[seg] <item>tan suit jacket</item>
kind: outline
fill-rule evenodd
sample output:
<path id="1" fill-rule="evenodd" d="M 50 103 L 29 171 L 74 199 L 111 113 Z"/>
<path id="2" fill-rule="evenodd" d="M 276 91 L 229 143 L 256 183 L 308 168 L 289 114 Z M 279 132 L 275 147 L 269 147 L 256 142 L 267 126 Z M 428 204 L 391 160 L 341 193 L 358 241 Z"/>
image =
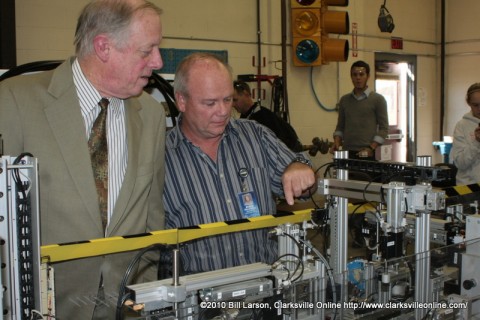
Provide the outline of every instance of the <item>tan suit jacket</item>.
<path id="1" fill-rule="evenodd" d="M 39 160 L 39 178 L 42 245 L 79 241 L 104 237 L 102 227 L 84 125 L 76 92 L 72 77 L 71 58 L 54 70 L 31 75 L 22 75 L 0 82 L 0 132 L 3 136 L 5 155 L 16 156 L 27 151 Z M 165 115 L 163 107 L 147 94 L 143 92 L 142 96 L 125 100 L 128 152 L 128 163 L 125 178 L 107 230 L 107 236 L 128 235 L 163 229 L 164 211 L 162 201 L 164 177 Z M 91 319 L 102 272 L 108 302 L 111 309 L 111 319 L 114 319 L 114 311 L 119 285 L 129 261 L 134 256 L 133 252 L 77 260 L 54 264 L 55 272 L 57 319 Z"/>

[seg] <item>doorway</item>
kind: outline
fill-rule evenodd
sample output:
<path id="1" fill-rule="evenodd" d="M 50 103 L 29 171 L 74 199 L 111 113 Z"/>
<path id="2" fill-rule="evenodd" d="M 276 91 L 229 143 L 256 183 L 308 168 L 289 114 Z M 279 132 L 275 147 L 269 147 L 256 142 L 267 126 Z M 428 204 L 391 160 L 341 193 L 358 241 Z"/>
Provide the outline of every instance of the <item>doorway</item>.
<path id="1" fill-rule="evenodd" d="M 410 55 L 403 55 L 387 53 L 375 53 L 375 91 L 383 95 L 387 101 L 388 112 L 389 116 L 389 132 L 384 148 L 390 156 L 390 160 L 396 162 L 415 162 L 416 154 L 416 115 L 415 108 L 416 86 L 415 82 L 416 74 L 416 56 Z"/>

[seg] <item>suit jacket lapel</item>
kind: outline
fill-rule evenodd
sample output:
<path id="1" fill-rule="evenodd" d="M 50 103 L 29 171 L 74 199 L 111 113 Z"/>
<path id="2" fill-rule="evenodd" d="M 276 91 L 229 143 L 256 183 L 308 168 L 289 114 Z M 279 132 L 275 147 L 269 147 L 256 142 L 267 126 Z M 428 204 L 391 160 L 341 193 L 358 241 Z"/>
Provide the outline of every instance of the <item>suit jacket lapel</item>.
<path id="1" fill-rule="evenodd" d="M 129 212 L 128 204 L 134 188 L 137 176 L 139 149 L 142 133 L 143 123 L 139 113 L 141 106 L 137 99 L 129 99 L 125 101 L 125 108 L 127 132 L 128 158 L 128 163 L 126 172 L 122 186 L 107 230 L 107 236 L 114 233 L 123 219 Z"/>
<path id="2" fill-rule="evenodd" d="M 97 194 L 93 177 L 90 157 L 87 144 L 87 137 L 83 134 L 78 133 L 85 133 L 85 127 L 81 113 L 76 91 L 73 82 L 71 67 L 71 61 L 66 60 L 55 72 L 49 88 L 49 92 L 58 99 L 53 99 L 49 106 L 45 109 L 45 113 L 52 130 L 60 149 L 74 184 L 83 201 L 85 206 L 93 221 L 102 232 L 103 228 L 101 224 Z"/>

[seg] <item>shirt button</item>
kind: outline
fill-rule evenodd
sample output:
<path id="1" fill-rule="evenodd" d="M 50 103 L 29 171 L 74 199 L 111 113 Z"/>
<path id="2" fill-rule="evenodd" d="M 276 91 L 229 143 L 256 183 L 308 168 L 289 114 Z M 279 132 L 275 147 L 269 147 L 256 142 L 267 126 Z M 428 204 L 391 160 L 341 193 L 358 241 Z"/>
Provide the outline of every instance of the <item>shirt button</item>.
<path id="1" fill-rule="evenodd" d="M 220 174 L 220 178 L 224 179 L 222 178 L 224 178 L 224 174 Z"/>
<path id="2" fill-rule="evenodd" d="M 231 199 L 227 199 L 226 201 L 227 203 L 231 203 Z"/>

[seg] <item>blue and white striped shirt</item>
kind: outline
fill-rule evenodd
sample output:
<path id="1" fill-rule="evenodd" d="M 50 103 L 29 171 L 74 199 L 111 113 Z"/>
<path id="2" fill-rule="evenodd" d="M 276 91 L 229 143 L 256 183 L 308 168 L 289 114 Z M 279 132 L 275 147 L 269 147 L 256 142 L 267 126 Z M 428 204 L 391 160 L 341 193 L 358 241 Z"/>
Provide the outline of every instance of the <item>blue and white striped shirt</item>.
<path id="1" fill-rule="evenodd" d="M 219 144 L 216 162 L 186 138 L 178 125 L 168 133 L 166 143 L 166 170 L 164 196 L 164 201 L 166 216 L 166 228 L 177 228 L 221 221 L 243 219 L 238 195 L 242 192 L 243 183 L 239 175 L 239 169 L 247 169 L 248 175 L 245 180 L 247 190 L 256 192 L 260 213 L 267 215 L 276 213 L 276 205 L 274 195 L 283 195 L 283 187 L 281 183 L 281 177 L 285 169 L 292 161 L 297 156 L 278 139 L 272 131 L 254 121 L 239 119 L 231 119 Z M 210 237 L 193 241 L 181 249 L 183 269 L 189 273 L 196 273 L 258 262 L 272 263 L 277 257 L 277 244 L 275 240 L 268 238 L 268 229 L 260 229 Z"/>
<path id="2" fill-rule="evenodd" d="M 128 157 L 127 141 L 126 134 L 124 101 L 118 98 L 110 98 L 109 103 L 107 117 L 107 138 L 109 163 L 108 196 L 108 222 L 110 221 L 126 172 Z M 85 125 L 85 133 L 88 142 L 94 121 L 95 121 L 100 111 L 98 103 L 102 97 L 84 75 L 76 58 L 72 65 L 73 77 Z"/>

